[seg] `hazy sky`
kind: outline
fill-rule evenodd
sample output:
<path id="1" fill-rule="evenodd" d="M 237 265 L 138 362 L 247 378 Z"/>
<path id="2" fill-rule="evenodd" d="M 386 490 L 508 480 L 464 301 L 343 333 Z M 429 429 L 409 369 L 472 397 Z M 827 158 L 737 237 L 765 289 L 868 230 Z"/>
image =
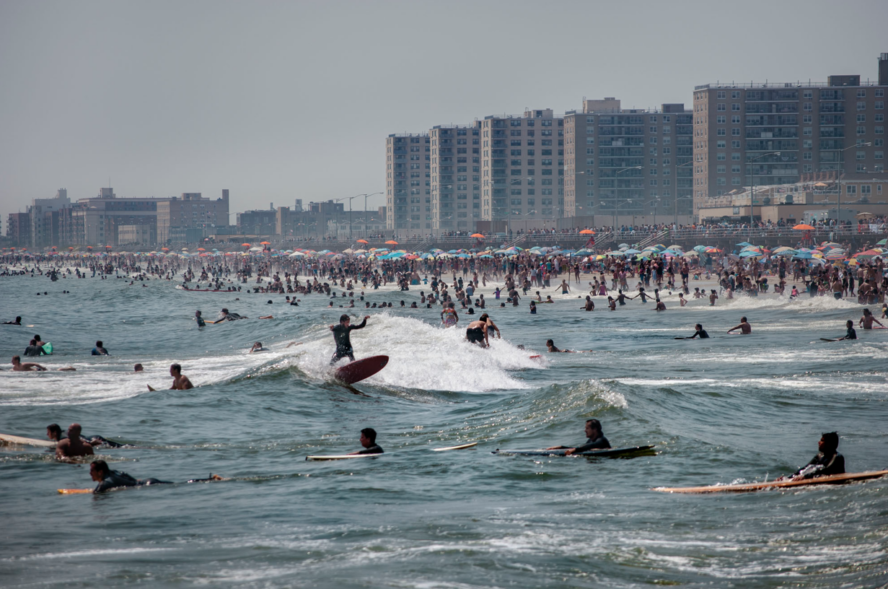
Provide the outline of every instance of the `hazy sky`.
<path id="1" fill-rule="evenodd" d="M 619 97 L 624 107 L 653 108 L 665 102 L 691 102 L 694 85 L 718 81 L 825 81 L 828 74 L 857 74 L 875 80 L 878 53 L 888 51 L 888 1 L 750 1 L 730 3 L 714 1 L 586 2 L 465 1 L 245 2 L 179 0 L 170 2 L 0 0 L 0 212 L 6 232 L 6 216 L 65 186 L 71 199 L 95 196 L 110 179 L 118 197 L 170 196 L 193 191 L 218 199 L 223 188 L 231 189 L 232 211 L 346 197 L 385 189 L 384 139 L 389 133 L 422 132 L 437 124 L 464 123 L 495 113 L 519 113 L 528 108 L 552 108 L 558 113 L 581 107 L 581 98 Z M 370 206 L 385 203 L 379 195 Z"/>

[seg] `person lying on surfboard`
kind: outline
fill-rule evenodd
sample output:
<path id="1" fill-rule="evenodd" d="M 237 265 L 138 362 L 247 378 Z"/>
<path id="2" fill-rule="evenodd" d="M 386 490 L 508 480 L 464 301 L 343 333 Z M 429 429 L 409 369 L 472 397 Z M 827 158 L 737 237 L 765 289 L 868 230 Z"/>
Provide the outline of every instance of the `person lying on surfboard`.
<path id="1" fill-rule="evenodd" d="M 86 443 L 94 447 L 101 446 L 105 446 L 113 448 L 118 448 L 123 447 L 123 445 L 109 440 L 101 436 L 96 435 L 92 436 L 85 436 L 81 434 L 81 440 Z M 67 434 L 63 433 L 59 425 L 57 424 L 50 424 L 46 429 L 47 438 L 51 441 L 60 442 L 68 438 Z"/>
<path id="2" fill-rule="evenodd" d="M 361 324 L 354 326 L 350 326 L 350 316 L 344 313 L 340 318 L 340 323 L 337 325 L 330 325 L 329 329 L 333 332 L 336 345 L 336 349 L 330 363 L 334 364 L 342 358 L 347 356 L 352 362 L 355 360 L 354 353 L 350 340 L 350 331 L 364 328 L 370 316 L 365 316 Z"/>
<path id="3" fill-rule="evenodd" d="M 551 353 L 577 353 L 592 352 L 593 350 L 576 351 L 565 349 L 562 350 L 554 345 L 554 341 L 551 339 L 546 340 L 547 351 Z"/>
<path id="4" fill-rule="evenodd" d="M 585 424 L 585 433 L 587 436 L 586 444 L 576 447 L 561 446 L 546 448 L 546 450 L 559 450 L 564 449 L 566 455 L 600 449 L 607 449 L 611 448 L 609 442 L 602 432 L 602 427 L 598 419 L 588 419 Z"/>
<path id="5" fill-rule="evenodd" d="M 17 355 L 12 357 L 13 371 L 46 371 L 47 369 L 43 366 L 39 364 L 30 362 L 22 363 L 20 358 L 21 357 Z"/>
<path id="6" fill-rule="evenodd" d="M 90 464 L 90 475 L 93 480 L 99 483 L 93 491 L 94 494 L 100 494 L 118 488 L 155 485 L 160 484 L 173 484 L 172 482 L 159 480 L 155 478 L 141 479 L 136 479 L 130 475 L 121 471 L 111 470 L 108 465 L 104 460 L 96 460 Z M 219 481 L 227 480 L 218 475 L 211 474 L 207 479 L 191 479 L 186 482 L 190 483 Z"/>
<path id="7" fill-rule="evenodd" d="M 839 437 L 837 432 L 823 433 L 818 445 L 818 454 L 805 466 L 791 476 L 783 477 L 777 480 L 800 480 L 846 473 L 844 458 L 837 450 L 839 443 Z"/>
<path id="8" fill-rule="evenodd" d="M 384 452 L 382 448 L 376 444 L 377 432 L 372 428 L 365 428 L 361 430 L 360 442 L 364 449 L 360 451 L 350 453 L 349 455 L 382 454 Z"/>

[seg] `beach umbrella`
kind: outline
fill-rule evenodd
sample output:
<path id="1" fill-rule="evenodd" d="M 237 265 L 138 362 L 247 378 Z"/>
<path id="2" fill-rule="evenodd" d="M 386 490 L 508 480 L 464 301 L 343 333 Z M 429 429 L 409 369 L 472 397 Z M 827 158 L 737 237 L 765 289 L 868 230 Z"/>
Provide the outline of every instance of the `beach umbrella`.
<path id="1" fill-rule="evenodd" d="M 386 241 L 385 244 L 390 245 L 398 245 L 398 242 L 393 240 L 388 240 L 390 241 Z"/>
<path id="2" fill-rule="evenodd" d="M 878 240 L 877 245 L 888 245 L 888 239 L 883 239 L 879 241 Z"/>
<path id="3" fill-rule="evenodd" d="M 624 250 L 622 253 L 626 255 L 642 253 L 638 250 L 634 249 L 629 248 L 631 249 Z"/>
<path id="4" fill-rule="evenodd" d="M 674 245 L 670 245 L 667 249 L 676 250 L 683 250 L 683 247 L 679 245 L 675 244 Z"/>
<path id="5" fill-rule="evenodd" d="M 882 252 L 878 250 L 872 249 L 856 254 L 854 257 L 860 259 L 860 258 L 864 259 L 868 259 L 872 258 L 876 256 L 881 256 Z"/>
<path id="6" fill-rule="evenodd" d="M 251 247 L 251 244 L 249 243 L 242 243 L 241 246 L 244 247 Z"/>
<path id="7" fill-rule="evenodd" d="M 799 251 L 793 257 L 797 259 L 812 259 L 814 258 L 813 254 L 809 252 Z"/>
<path id="8" fill-rule="evenodd" d="M 578 233 L 585 235 L 591 235 L 596 233 L 592 230 L 588 229 L 583 229 L 585 230 L 582 230 Z"/>
<path id="9" fill-rule="evenodd" d="M 261 244 L 259 245 L 271 245 L 270 242 L 264 241 L 263 241 L 259 243 Z"/>
<path id="10" fill-rule="evenodd" d="M 707 246 L 702 245 L 698 245 L 693 248 L 693 251 L 695 251 L 699 253 L 704 253 L 707 248 Z"/>
<path id="11" fill-rule="evenodd" d="M 684 257 L 689 257 L 687 258 L 695 257 L 699 257 L 699 255 L 697 251 L 692 250 L 684 254 Z"/>
<path id="12" fill-rule="evenodd" d="M 362 239 L 358 239 L 357 242 L 358 243 L 367 244 L 370 243 L 366 240 Z"/>
<path id="13" fill-rule="evenodd" d="M 805 224 L 800 224 L 793 227 L 794 230 L 805 230 L 810 231 L 815 229 L 813 226 Z"/>
<path id="14" fill-rule="evenodd" d="M 205 252 L 206 250 L 203 248 L 197 248 L 197 251 L 201 252 Z"/>
<path id="15" fill-rule="evenodd" d="M 479 233 L 476 233 L 471 235 L 472 238 L 476 238 L 483 239 L 485 238 L 485 236 Z"/>
<path id="16" fill-rule="evenodd" d="M 763 254 L 761 252 L 753 251 L 745 251 L 740 253 L 739 257 L 743 258 L 754 257 L 762 257 Z"/>
<path id="17" fill-rule="evenodd" d="M 625 243 L 620 243 L 618 247 L 621 249 L 625 248 L 629 248 L 630 247 L 629 244 Z"/>

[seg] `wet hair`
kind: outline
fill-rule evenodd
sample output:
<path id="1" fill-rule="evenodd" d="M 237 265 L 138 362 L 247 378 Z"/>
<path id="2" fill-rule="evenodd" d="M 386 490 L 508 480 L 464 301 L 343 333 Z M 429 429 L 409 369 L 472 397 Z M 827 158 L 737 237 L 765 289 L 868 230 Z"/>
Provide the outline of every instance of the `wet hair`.
<path id="1" fill-rule="evenodd" d="M 271 300 L 269 300 L 268 299 L 267 304 L 273 304 L 273 301 Z"/>
<path id="2" fill-rule="evenodd" d="M 837 432 L 831 432 L 822 434 L 822 439 L 826 445 L 828 451 L 834 452 L 837 450 L 839 443 L 839 436 Z"/>
<path id="3" fill-rule="evenodd" d="M 54 435 L 55 439 L 61 439 L 62 431 L 59 425 L 54 423 L 47 426 L 47 432 Z"/>
<path id="4" fill-rule="evenodd" d="M 695 325 L 695 329 L 702 330 L 702 324 L 699 324 L 699 323 Z"/>
<path id="5" fill-rule="evenodd" d="M 37 341 L 41 341 L 41 339 L 40 335 L 36 334 L 35 333 L 34 338 Z"/>
<path id="6" fill-rule="evenodd" d="M 871 313 L 868 308 L 864 308 L 863 311 L 863 315 L 866 316 L 871 315 Z"/>
<path id="7" fill-rule="evenodd" d="M 375 444 L 377 433 L 374 428 L 365 428 L 360 431 L 371 443 Z"/>
<path id="8" fill-rule="evenodd" d="M 850 320 L 846 321 L 846 326 L 849 327 L 853 327 L 853 320 Z"/>
<path id="9" fill-rule="evenodd" d="M 602 427 L 599 420 L 595 419 L 589 419 L 585 422 L 588 424 L 595 430 L 599 432 L 602 432 Z"/>
<path id="10" fill-rule="evenodd" d="M 134 370 L 135 372 L 139 372 L 143 371 L 143 367 L 141 363 L 138 363 L 134 365 Z"/>
<path id="11" fill-rule="evenodd" d="M 744 316 L 742 317 L 741 318 L 741 322 L 746 322 L 747 320 L 748 319 Z"/>
<path id="12" fill-rule="evenodd" d="M 97 340 L 95 345 L 99 348 L 103 347 L 103 342 L 101 340 Z"/>
<path id="13" fill-rule="evenodd" d="M 554 346 L 554 342 L 552 339 L 548 339 L 547 341 L 546 339 L 546 345 L 549 346 Z"/>
<path id="14" fill-rule="evenodd" d="M 99 472 L 103 473 L 108 474 L 110 473 L 110 469 L 106 461 L 99 459 L 100 460 L 95 460 L 91 463 L 90 468 L 91 472 L 94 469 Z"/>
<path id="15" fill-rule="evenodd" d="M 222 310 L 220 310 L 224 313 L 228 313 L 228 309 L 226 308 L 222 308 Z"/>
<path id="16" fill-rule="evenodd" d="M 344 314 L 340 316 L 340 323 L 345 321 L 349 321 L 350 319 L 348 314 Z"/>
<path id="17" fill-rule="evenodd" d="M 12 359 L 13 363 L 18 362 L 16 361 L 20 362 L 20 356 L 16 355 L 12 357 Z"/>
<path id="18" fill-rule="evenodd" d="M 489 315 L 486 313 L 485 313 L 481 315 L 479 319 L 481 321 L 486 321 L 489 319 Z"/>
<path id="19" fill-rule="evenodd" d="M 29 343 L 29 346 L 35 346 L 37 344 L 37 340 L 32 339 Z"/>
<path id="20" fill-rule="evenodd" d="M 171 365 L 171 369 L 172 369 L 180 373 L 181 373 L 181 365 L 177 363 L 175 363 Z"/>

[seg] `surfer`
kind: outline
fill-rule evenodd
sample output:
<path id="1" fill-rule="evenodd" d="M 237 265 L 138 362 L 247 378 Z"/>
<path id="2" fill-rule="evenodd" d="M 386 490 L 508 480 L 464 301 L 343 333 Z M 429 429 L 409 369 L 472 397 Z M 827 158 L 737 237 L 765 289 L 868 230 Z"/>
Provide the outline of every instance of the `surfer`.
<path id="1" fill-rule="evenodd" d="M 853 340 L 857 339 L 856 331 L 854 328 L 854 324 L 852 320 L 847 320 L 846 325 L 847 330 L 845 336 L 832 340 L 825 340 L 828 341 L 834 341 Z"/>
<path id="2" fill-rule="evenodd" d="M 730 334 L 735 331 L 739 329 L 742 334 L 746 335 L 751 334 L 752 330 L 751 326 L 748 322 L 746 316 L 741 317 L 740 324 L 728 330 L 727 333 Z"/>
<path id="3" fill-rule="evenodd" d="M 45 354 L 45 350 L 41 347 L 37 345 L 37 341 L 32 338 L 29 343 L 24 352 L 25 357 L 38 357 Z"/>
<path id="4" fill-rule="evenodd" d="M 695 339 L 698 337 L 701 339 L 707 339 L 711 337 L 708 334 L 703 328 L 701 324 L 695 324 L 695 332 L 692 336 L 681 338 L 675 338 L 678 339 Z"/>
<path id="5" fill-rule="evenodd" d="M 818 443 L 818 453 L 806 466 L 800 469 L 790 477 L 781 477 L 780 481 L 789 478 L 792 480 L 800 480 L 818 477 L 836 475 L 845 473 L 845 468 L 844 457 L 836 451 L 840 442 L 837 432 L 832 432 L 828 433 L 824 433 Z"/>
<path id="6" fill-rule="evenodd" d="M 261 342 L 256 341 L 253 345 L 250 350 L 249 353 L 268 351 L 268 350 L 263 347 Z"/>
<path id="7" fill-rule="evenodd" d="M 570 455 L 581 452 L 600 449 L 607 449 L 611 448 L 609 442 L 602 432 L 602 427 L 598 419 L 588 419 L 585 424 L 585 433 L 587 437 L 586 443 L 580 446 L 571 448 L 572 447 L 561 446 L 546 448 L 548 450 L 566 450 L 565 454 Z"/>
<path id="8" fill-rule="evenodd" d="M 195 321 L 196 321 L 199 328 L 201 328 L 205 326 L 205 322 L 203 318 L 202 319 L 202 314 L 200 310 L 195 311 Z"/>
<path id="9" fill-rule="evenodd" d="M 372 428 L 365 428 L 361 430 L 360 441 L 361 445 L 365 449 L 355 452 L 348 454 L 350 455 L 381 454 L 384 452 L 382 448 L 376 444 L 377 432 Z"/>
<path id="10" fill-rule="evenodd" d="M 56 457 L 60 460 L 67 460 L 77 457 L 93 455 L 94 451 L 92 445 L 84 440 L 81 435 L 81 428 L 80 424 L 75 423 L 70 425 L 67 432 L 68 437 L 58 442 L 56 449 Z"/>
<path id="11" fill-rule="evenodd" d="M 858 322 L 858 325 L 863 327 L 864 330 L 869 330 L 873 329 L 873 323 L 877 324 L 884 329 L 884 325 L 880 323 L 870 311 L 866 307 L 863 310 L 863 315 Z"/>
<path id="12" fill-rule="evenodd" d="M 144 368 L 142 364 L 140 363 L 138 363 L 134 365 L 134 372 L 138 373 L 139 372 L 143 372 L 144 370 Z"/>
<path id="13" fill-rule="evenodd" d="M 108 356 L 110 355 L 108 351 L 103 347 L 103 342 L 100 340 L 96 341 L 95 348 L 91 351 L 91 355 L 95 356 L 99 355 L 103 355 Z"/>
<path id="14" fill-rule="evenodd" d="M 347 356 L 352 362 L 355 360 L 352 346 L 350 340 L 350 333 L 352 330 L 363 329 L 366 325 L 366 323 L 370 316 L 365 316 L 361 324 L 354 326 L 350 325 L 350 316 L 344 313 L 340 318 L 340 323 L 337 325 L 330 325 L 329 328 L 334 334 L 334 338 L 336 345 L 336 349 L 330 363 L 334 364 L 342 358 Z"/>
<path id="15" fill-rule="evenodd" d="M 39 364 L 30 362 L 22 363 L 20 358 L 21 357 L 17 355 L 12 357 L 13 371 L 46 371 L 47 369 L 43 366 Z"/>
<path id="16" fill-rule="evenodd" d="M 94 447 L 101 446 L 105 446 L 113 448 L 119 448 L 124 445 L 108 440 L 101 436 L 96 435 L 88 437 L 81 435 L 82 441 L 89 444 Z M 47 438 L 52 441 L 60 442 L 63 440 L 67 439 L 67 435 L 63 433 L 59 425 L 57 424 L 52 424 L 46 427 Z"/>
<path id="17" fill-rule="evenodd" d="M 8 321 L 3 323 L 3 324 L 8 325 L 16 325 L 20 326 L 22 325 L 20 316 L 17 316 L 14 321 Z"/>
<path id="18" fill-rule="evenodd" d="M 576 353 L 591 352 L 594 350 L 578 351 L 574 351 L 566 349 L 563 350 L 558 348 L 554 345 L 554 341 L 552 339 L 548 339 L 546 342 L 548 352 L 553 353 Z"/>

